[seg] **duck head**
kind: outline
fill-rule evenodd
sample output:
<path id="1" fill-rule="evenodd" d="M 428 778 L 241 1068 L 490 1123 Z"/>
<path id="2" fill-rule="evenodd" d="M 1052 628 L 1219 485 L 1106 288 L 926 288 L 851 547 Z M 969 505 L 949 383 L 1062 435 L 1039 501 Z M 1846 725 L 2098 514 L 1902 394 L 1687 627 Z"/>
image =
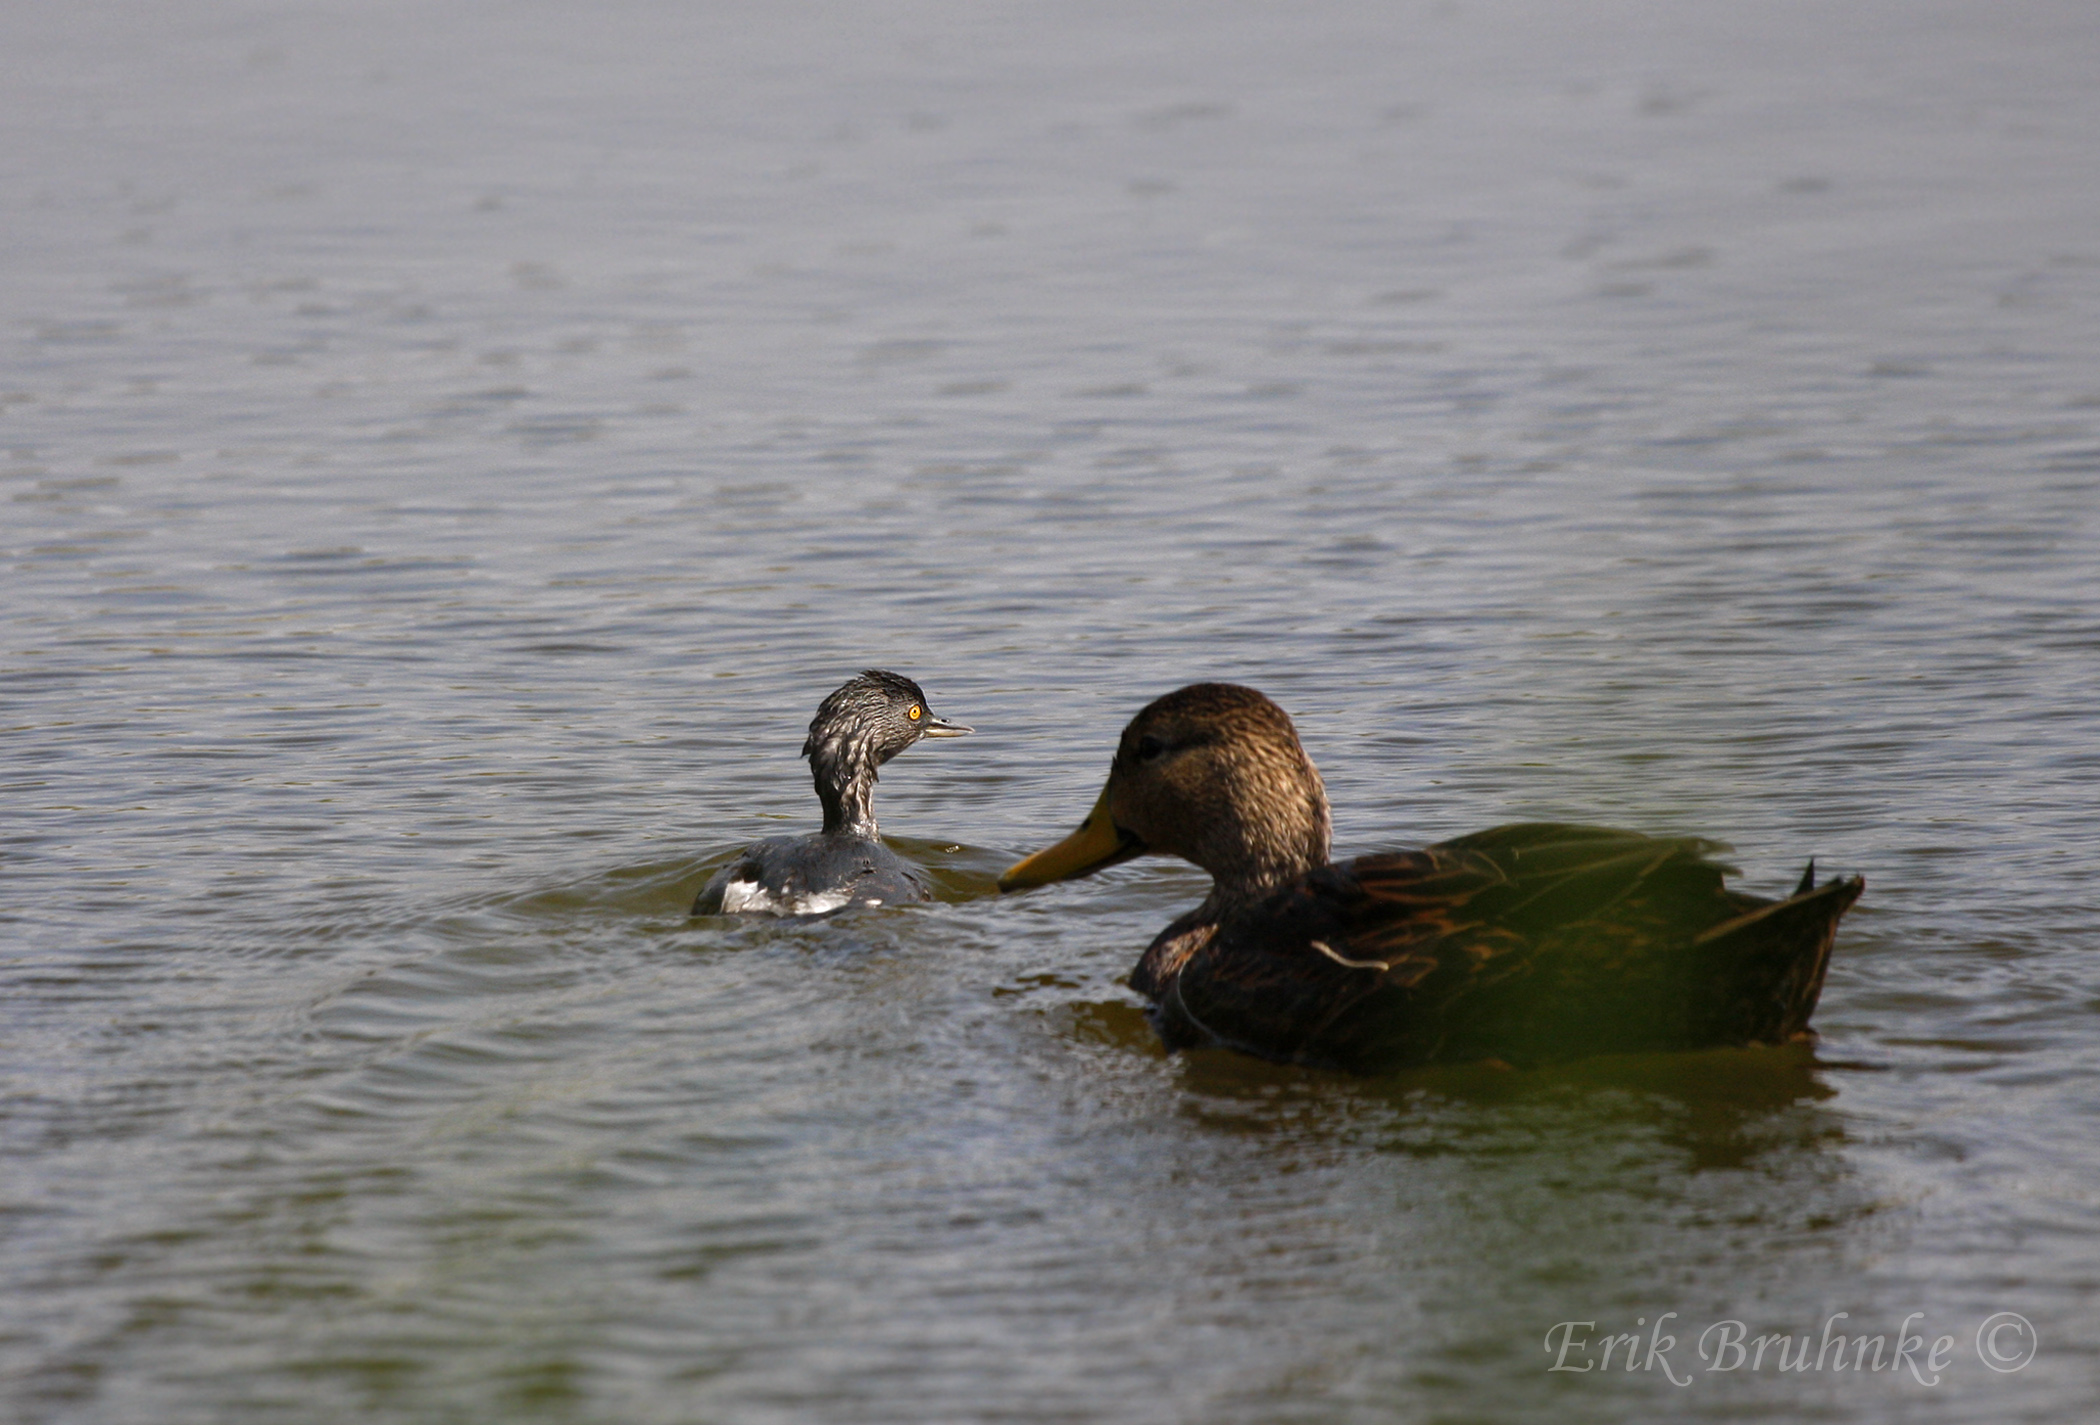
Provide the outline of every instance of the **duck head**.
<path id="1" fill-rule="evenodd" d="M 1271 700 L 1249 687 L 1208 683 L 1188 686 L 1148 704 L 1124 729 L 1104 791 L 1080 828 L 1063 841 L 1010 867 L 1000 878 L 1001 890 L 1013 891 L 1080 876 L 1148 852 L 1180 856 L 1212 873 L 1216 902 L 1258 896 L 1327 861 L 1331 843 L 1331 818 L 1321 777 L 1303 750 L 1289 716 Z"/>
<path id="2" fill-rule="evenodd" d="M 816 792 L 824 808 L 824 832 L 874 837 L 878 831 L 872 808 L 872 792 L 879 766 L 923 738 L 950 738 L 969 734 L 973 728 L 934 716 L 920 686 L 907 677 L 873 668 L 854 677 L 826 697 L 811 723 L 801 754 L 810 760 Z"/>

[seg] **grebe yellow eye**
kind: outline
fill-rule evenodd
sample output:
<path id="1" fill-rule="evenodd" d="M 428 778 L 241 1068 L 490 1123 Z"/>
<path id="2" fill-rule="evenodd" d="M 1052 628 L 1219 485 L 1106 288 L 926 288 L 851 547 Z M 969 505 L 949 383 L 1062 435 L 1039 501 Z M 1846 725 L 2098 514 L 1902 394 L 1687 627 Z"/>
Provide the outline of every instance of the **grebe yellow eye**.
<path id="1" fill-rule="evenodd" d="M 922 707 L 914 703 L 908 710 L 908 718 L 913 721 L 919 720 L 922 715 Z"/>

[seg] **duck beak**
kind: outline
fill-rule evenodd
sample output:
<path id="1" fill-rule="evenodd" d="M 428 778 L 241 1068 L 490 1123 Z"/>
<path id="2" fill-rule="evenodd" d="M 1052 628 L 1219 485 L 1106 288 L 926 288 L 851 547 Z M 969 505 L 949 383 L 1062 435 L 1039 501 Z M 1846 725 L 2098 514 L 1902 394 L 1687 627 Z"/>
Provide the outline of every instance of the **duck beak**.
<path id="1" fill-rule="evenodd" d="M 965 736 L 975 731 L 972 727 L 944 719 L 929 713 L 920 727 L 921 736 L 929 738 L 949 738 Z"/>
<path id="2" fill-rule="evenodd" d="M 1031 888 L 1055 881 L 1083 876 L 1142 854 L 1147 848 L 1136 836 L 1116 825 L 1109 811 L 1109 790 L 1105 788 L 1093 809 L 1075 832 L 1062 841 L 1011 866 L 1000 877 L 998 883 L 1002 893 Z"/>

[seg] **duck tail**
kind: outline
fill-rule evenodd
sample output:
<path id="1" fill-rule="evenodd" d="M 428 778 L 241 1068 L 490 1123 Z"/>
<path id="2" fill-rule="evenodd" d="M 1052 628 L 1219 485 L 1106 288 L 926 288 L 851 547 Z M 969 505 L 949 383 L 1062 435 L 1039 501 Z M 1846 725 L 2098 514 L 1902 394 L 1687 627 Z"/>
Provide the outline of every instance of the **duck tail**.
<path id="1" fill-rule="evenodd" d="M 1803 876 L 1792 894 L 1797 897 L 1807 894 L 1815 888 L 1815 859 L 1811 857 L 1804 872 Z"/>
<path id="2" fill-rule="evenodd" d="M 1713 1019 L 1704 1036 L 1715 1042 L 1782 1043 L 1804 1030 L 1820 996 L 1838 922 L 1864 890 L 1864 878 L 1830 878 L 1809 892 L 1763 906 L 1709 929 L 1694 940 L 1713 975 L 1704 1012 Z"/>

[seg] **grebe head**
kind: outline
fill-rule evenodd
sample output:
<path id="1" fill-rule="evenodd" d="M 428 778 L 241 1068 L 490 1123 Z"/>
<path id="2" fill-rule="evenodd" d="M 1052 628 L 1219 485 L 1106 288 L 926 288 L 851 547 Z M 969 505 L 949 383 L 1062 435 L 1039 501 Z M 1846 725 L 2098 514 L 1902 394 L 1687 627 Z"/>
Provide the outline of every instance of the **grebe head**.
<path id="1" fill-rule="evenodd" d="M 888 671 L 871 669 L 860 673 L 825 698 L 812 722 L 801 754 L 810 760 L 816 792 L 825 809 L 824 831 L 872 837 L 878 834 L 872 808 L 872 791 L 879 766 L 923 738 L 960 737 L 974 729 L 934 716 L 920 686 L 910 679 Z"/>

